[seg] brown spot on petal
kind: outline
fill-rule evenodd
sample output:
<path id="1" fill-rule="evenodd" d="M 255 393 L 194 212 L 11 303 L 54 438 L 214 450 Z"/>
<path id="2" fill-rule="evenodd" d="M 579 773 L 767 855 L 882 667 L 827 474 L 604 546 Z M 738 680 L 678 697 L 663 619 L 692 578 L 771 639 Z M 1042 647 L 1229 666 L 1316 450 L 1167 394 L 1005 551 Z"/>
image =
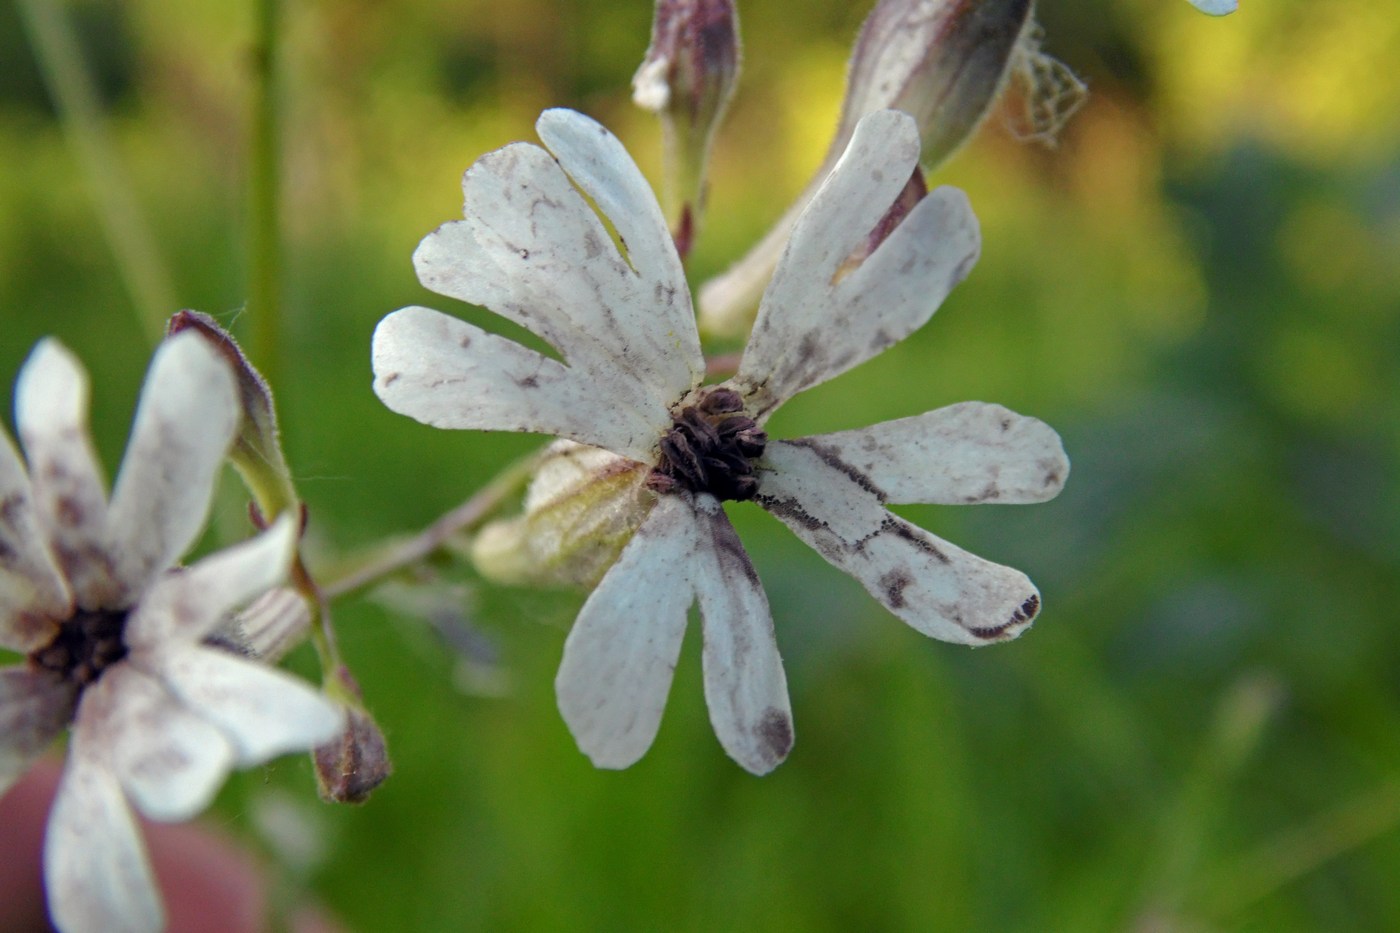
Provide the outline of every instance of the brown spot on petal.
<path id="1" fill-rule="evenodd" d="M 1014 611 L 1010 620 L 1002 625 L 997 626 L 974 628 L 968 628 L 968 632 L 984 640 L 1000 640 L 1010 637 L 1009 632 L 1014 628 L 1018 629 L 1024 626 L 1034 619 L 1039 610 L 1040 602 L 1038 595 L 1032 594 Z"/>
<path id="2" fill-rule="evenodd" d="M 56 502 L 56 517 L 61 525 L 71 528 L 78 527 L 83 523 L 85 512 L 81 504 L 74 498 L 70 496 L 62 496 Z"/>
<path id="3" fill-rule="evenodd" d="M 791 721 L 783 711 L 770 707 L 764 713 L 757 728 L 758 734 L 772 756 L 774 765 L 786 757 L 792 748 L 794 738 Z"/>
<path id="4" fill-rule="evenodd" d="M 804 509 L 796 499 L 788 497 L 782 498 L 766 495 L 760 495 L 755 497 L 756 502 L 776 517 L 789 520 L 804 527 L 810 531 L 818 531 L 827 526 L 826 522 L 812 515 Z"/>
<path id="5" fill-rule="evenodd" d="M 787 441 L 789 445 L 809 450 L 831 469 L 841 473 L 862 489 L 878 498 L 882 504 L 886 501 L 886 494 L 870 480 L 867 475 L 841 458 L 835 450 L 808 438 L 795 440 Z"/>
<path id="6" fill-rule="evenodd" d="M 968 627 L 967 631 L 974 636 L 985 641 L 989 641 L 1002 640 L 1006 635 L 1007 630 L 1014 624 L 1009 622 L 1004 624 L 996 626 L 980 627 Z"/>
<path id="7" fill-rule="evenodd" d="M 908 572 L 901 568 L 889 571 L 882 575 L 879 582 L 886 604 L 892 609 L 900 609 L 908 604 L 903 594 L 905 589 L 915 581 Z"/>
<path id="8" fill-rule="evenodd" d="M 1018 621 L 1029 622 L 1037 615 L 1040 605 L 1040 601 L 1038 595 L 1033 594 L 1026 599 L 1013 617 L 1013 621 Z"/>
<path id="9" fill-rule="evenodd" d="M 941 563 L 948 564 L 950 560 L 947 555 L 925 538 L 918 534 L 917 529 L 890 515 L 883 521 L 880 531 L 891 533 L 913 545 L 917 549 L 933 557 Z"/>

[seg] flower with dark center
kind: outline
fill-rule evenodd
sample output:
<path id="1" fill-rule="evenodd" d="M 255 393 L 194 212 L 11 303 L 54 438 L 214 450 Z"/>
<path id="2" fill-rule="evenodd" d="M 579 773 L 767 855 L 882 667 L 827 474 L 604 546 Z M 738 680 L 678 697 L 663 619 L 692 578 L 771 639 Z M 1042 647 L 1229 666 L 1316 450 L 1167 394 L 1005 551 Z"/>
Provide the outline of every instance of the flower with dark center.
<path id="1" fill-rule="evenodd" d="M 767 438 L 765 422 L 787 400 L 876 356 L 920 327 L 974 264 L 981 244 L 976 220 L 963 193 L 941 187 L 914 201 L 877 243 L 870 238 L 910 183 L 921 148 L 912 118 L 887 109 L 866 116 L 792 230 L 734 377 L 716 386 L 702 386 L 705 366 L 683 269 L 655 197 L 619 142 L 596 122 L 569 110 L 544 112 L 536 128 L 550 152 L 519 142 L 482 157 L 463 177 L 467 219 L 444 225 L 424 240 L 413 257 L 421 283 L 436 292 L 487 308 L 532 331 L 560 351 L 558 360 L 426 307 L 403 308 L 379 322 L 373 341 L 374 389 L 387 407 L 437 427 L 543 432 L 603 450 L 602 460 L 649 470 L 634 533 L 586 601 L 565 643 L 556 688 L 560 710 L 581 748 L 601 767 L 626 768 L 646 751 L 657 732 L 692 604 L 698 604 L 703 631 L 704 688 L 712 724 L 726 752 L 754 774 L 768 772 L 788 755 L 794 735 L 786 683 L 766 596 L 721 502 L 748 499 L 766 509 L 906 623 L 932 637 L 975 646 L 1014 638 L 1031 624 L 1041 605 L 1036 588 L 1018 571 L 971 555 L 889 511 L 891 503 L 1041 502 L 1059 492 L 1069 468 L 1057 434 L 1043 423 L 990 404 L 968 402 L 863 429 L 783 441 Z M 556 504 L 572 527 L 589 526 L 563 505 L 588 507 L 582 494 Z M 633 514 L 599 493 L 598 510 Z"/>
<path id="2" fill-rule="evenodd" d="M 285 581 L 297 540 L 297 524 L 285 517 L 254 538 L 181 568 L 177 562 L 202 531 L 215 481 L 239 422 L 238 398 L 229 365 L 198 334 L 173 336 L 158 348 L 145 383 L 124 461 L 109 498 L 87 434 L 87 376 L 74 356 L 52 339 L 39 343 L 21 370 L 16 390 L 16 420 L 28 467 L 0 429 L 0 648 L 27 655 L 27 663 L 0 668 L 0 794 L 68 727 L 71 733 L 65 772 L 52 808 L 45 844 L 44 871 L 52 922 L 60 931 L 159 930 L 162 907 L 129 804 L 156 821 L 188 819 L 207 805 L 231 768 L 322 744 L 337 734 L 343 721 L 339 709 L 309 685 L 214 645 L 233 611 Z"/>

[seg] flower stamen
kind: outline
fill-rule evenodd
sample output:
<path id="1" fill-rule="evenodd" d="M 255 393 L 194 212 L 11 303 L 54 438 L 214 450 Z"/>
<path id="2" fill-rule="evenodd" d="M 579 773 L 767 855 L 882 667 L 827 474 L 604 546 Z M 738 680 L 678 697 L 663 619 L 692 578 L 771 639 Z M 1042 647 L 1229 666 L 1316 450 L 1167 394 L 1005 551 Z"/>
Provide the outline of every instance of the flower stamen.
<path id="1" fill-rule="evenodd" d="M 662 494 L 680 486 L 692 492 L 706 492 L 721 500 L 745 501 L 753 498 L 760 488 L 753 461 L 763 454 L 767 441 L 767 434 L 759 428 L 757 422 L 743 413 L 743 398 L 732 389 L 715 389 L 706 394 L 694 406 L 687 406 L 673 417 L 673 427 L 661 438 L 659 460 L 647 482 L 648 487 Z"/>
<path id="2" fill-rule="evenodd" d="M 93 611 L 80 611 L 61 624 L 58 631 L 49 643 L 31 654 L 30 660 L 39 667 L 51 671 L 82 688 L 97 680 L 107 667 L 120 661 L 128 655 L 123 635 L 128 614 L 126 610 L 97 610 Z"/>

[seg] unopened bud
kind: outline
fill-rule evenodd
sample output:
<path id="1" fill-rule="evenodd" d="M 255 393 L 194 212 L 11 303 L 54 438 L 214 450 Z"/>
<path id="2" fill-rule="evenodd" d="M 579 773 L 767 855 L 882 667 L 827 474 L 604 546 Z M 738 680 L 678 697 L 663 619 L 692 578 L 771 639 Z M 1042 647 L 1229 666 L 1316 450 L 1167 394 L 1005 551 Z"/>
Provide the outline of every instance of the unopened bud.
<path id="1" fill-rule="evenodd" d="M 358 685 L 344 666 L 338 668 L 332 682 L 327 684 L 327 694 L 341 701 L 345 712 L 345 728 L 337 738 L 315 749 L 312 754 L 320 795 L 329 802 L 360 804 L 365 802 L 373 791 L 390 776 L 393 770 L 384 736 L 374 719 L 361 705 Z"/>
<path id="2" fill-rule="evenodd" d="M 600 449 L 561 440 L 550 446 L 527 492 L 522 515 L 485 526 L 472 544 L 471 556 L 479 571 L 486 577 L 508 585 L 534 584 L 591 586 L 597 582 L 616 559 L 647 513 L 647 495 L 640 490 L 649 472 L 647 466 Z"/>
<path id="3" fill-rule="evenodd" d="M 276 663 L 293 648 L 305 641 L 312 622 L 311 611 L 306 599 L 292 587 L 277 587 L 262 595 L 233 617 L 219 634 L 239 650 L 268 663 Z"/>
<path id="4" fill-rule="evenodd" d="M 729 105 L 739 74 L 740 48 L 737 18 L 733 0 L 657 0 L 651 43 L 633 81 L 635 104 L 660 116 L 665 139 L 666 191 L 673 234 L 681 257 L 687 256 L 697 230 L 705 198 L 705 176 L 713 136 Z"/>
<path id="5" fill-rule="evenodd" d="M 840 121 L 827 155 L 808 187 L 766 237 L 732 268 L 701 286 L 698 302 L 702 329 L 719 336 L 740 336 L 751 326 L 760 298 L 798 217 L 845 150 L 860 118 L 880 109 L 898 109 L 913 115 L 920 131 L 922 169 L 932 171 L 971 137 L 1024 59 L 1017 50 L 1032 31 L 1031 0 L 880 0 L 862 27 L 853 49 Z"/>
<path id="6" fill-rule="evenodd" d="M 949 156 L 975 131 L 1005 83 L 1016 45 L 1031 19 L 1031 0 L 881 0 L 862 26 L 852 56 L 841 120 L 829 159 L 839 156 L 860 118 L 878 109 L 899 109 L 915 117 L 922 141 L 921 163 L 930 171 Z"/>
<path id="7" fill-rule="evenodd" d="M 272 391 L 264 378 L 251 364 L 233 337 L 210 316 L 196 311 L 185 310 L 173 315 L 166 331 L 171 335 L 190 329 L 201 335 L 229 361 L 237 379 L 241 413 L 241 425 L 228 458 L 244 479 L 262 514 L 268 521 L 297 506 L 298 500 L 289 468 L 282 450 Z"/>

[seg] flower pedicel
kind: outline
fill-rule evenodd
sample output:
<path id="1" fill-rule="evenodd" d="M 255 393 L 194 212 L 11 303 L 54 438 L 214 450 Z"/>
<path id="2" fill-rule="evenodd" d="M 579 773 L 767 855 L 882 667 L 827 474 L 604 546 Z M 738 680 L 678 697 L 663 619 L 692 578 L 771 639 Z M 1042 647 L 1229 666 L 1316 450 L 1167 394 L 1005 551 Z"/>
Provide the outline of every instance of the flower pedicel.
<path id="1" fill-rule="evenodd" d="M 726 752 L 750 772 L 765 773 L 785 759 L 793 740 L 789 699 L 766 596 L 720 501 L 755 500 L 913 628 L 942 640 L 976 645 L 1011 639 L 1032 623 L 1040 597 L 1024 574 L 965 552 L 889 512 L 888 503 L 1039 502 L 1058 493 L 1069 469 L 1058 435 L 1044 424 L 994 405 L 969 402 L 864 429 L 787 441 L 769 440 L 763 423 L 786 400 L 871 358 L 920 327 L 974 264 L 981 244 L 976 221 L 962 192 L 940 187 L 918 202 L 872 253 L 853 269 L 849 262 L 904 188 L 919 158 L 920 142 L 913 120 L 892 110 L 861 119 L 844 154 L 800 218 L 766 293 L 736 375 L 719 385 L 701 385 L 705 367 L 682 266 L 652 191 L 617 139 L 595 121 L 569 110 L 549 110 L 536 123 L 546 147 L 515 143 L 482 157 L 463 177 L 467 216 L 428 235 L 414 256 L 420 280 L 438 293 L 479 305 L 530 329 L 561 352 L 563 363 L 442 313 L 415 306 L 387 315 L 373 335 L 374 389 L 389 408 L 436 427 L 538 432 L 599 447 L 650 469 L 637 491 L 651 505 L 635 534 L 585 603 L 567 640 L 556 684 L 560 710 L 583 751 L 600 767 L 625 768 L 640 758 L 656 736 L 691 604 L 698 601 L 703 627 L 704 687 L 714 729 Z M 613 226 L 614 239 L 584 195 Z"/>

